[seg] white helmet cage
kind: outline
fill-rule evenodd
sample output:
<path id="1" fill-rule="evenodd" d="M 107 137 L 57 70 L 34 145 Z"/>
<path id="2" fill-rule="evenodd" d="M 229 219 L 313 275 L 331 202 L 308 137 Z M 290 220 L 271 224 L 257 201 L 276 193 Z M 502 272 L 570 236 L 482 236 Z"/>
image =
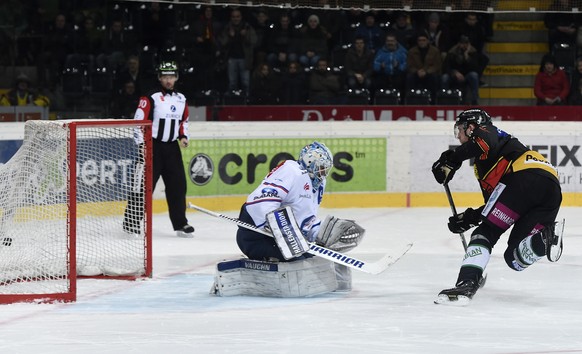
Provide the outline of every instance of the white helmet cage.
<path id="1" fill-rule="evenodd" d="M 322 143 L 316 141 L 303 147 L 299 155 L 298 162 L 308 173 L 313 182 L 314 188 L 318 188 L 321 183 L 329 173 L 333 165 L 333 156 L 330 150 Z"/>

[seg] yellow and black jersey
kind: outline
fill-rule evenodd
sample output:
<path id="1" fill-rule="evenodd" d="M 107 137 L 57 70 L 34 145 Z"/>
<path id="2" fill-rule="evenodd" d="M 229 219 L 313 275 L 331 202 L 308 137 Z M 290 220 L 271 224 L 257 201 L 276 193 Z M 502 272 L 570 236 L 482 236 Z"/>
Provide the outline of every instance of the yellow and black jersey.
<path id="1" fill-rule="evenodd" d="M 469 141 L 456 148 L 449 158 L 455 162 L 461 162 L 474 157 L 474 171 L 486 200 L 504 175 L 514 172 L 526 170 L 553 178 L 558 183 L 558 176 L 556 168 L 549 163 L 545 157 L 538 152 L 530 150 L 516 138 L 491 124 L 478 126 L 474 131 Z"/>

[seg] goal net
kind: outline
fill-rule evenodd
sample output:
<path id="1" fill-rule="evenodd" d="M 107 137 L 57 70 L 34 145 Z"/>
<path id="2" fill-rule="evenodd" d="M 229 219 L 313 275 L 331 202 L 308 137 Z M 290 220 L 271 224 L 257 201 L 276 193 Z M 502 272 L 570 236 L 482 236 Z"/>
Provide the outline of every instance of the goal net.
<path id="1" fill-rule="evenodd" d="M 369 1 L 347 0 L 287 0 L 283 1 L 277 0 L 248 1 L 226 0 L 199 1 L 193 0 L 182 0 L 178 2 L 174 0 L 147 0 L 140 2 L 142 8 L 147 3 L 157 2 L 168 7 L 194 5 L 198 7 L 203 5 L 220 6 L 265 7 L 272 7 L 285 10 L 304 9 L 356 10 L 371 11 L 385 10 L 390 11 L 400 10 L 411 11 L 470 11 L 495 13 L 501 12 L 579 12 L 582 8 L 582 4 L 578 1 L 534 0 L 416 0 L 381 0 Z M 135 0 L 123 0 L 127 4 L 132 4 Z"/>
<path id="2" fill-rule="evenodd" d="M 31 301 L 47 302 L 56 301 L 76 301 L 76 281 L 78 276 L 129 279 L 151 276 L 151 162 L 151 138 L 138 147 L 134 139 L 135 135 L 151 136 L 151 123 L 128 120 L 63 120 L 59 121 L 26 121 L 23 145 L 8 162 L 0 168 L 0 303 Z M 141 196 L 139 205 L 144 217 L 133 234 L 124 233 L 122 226 L 128 196 L 132 192 Z M 144 170 L 135 168 L 146 165 Z"/>

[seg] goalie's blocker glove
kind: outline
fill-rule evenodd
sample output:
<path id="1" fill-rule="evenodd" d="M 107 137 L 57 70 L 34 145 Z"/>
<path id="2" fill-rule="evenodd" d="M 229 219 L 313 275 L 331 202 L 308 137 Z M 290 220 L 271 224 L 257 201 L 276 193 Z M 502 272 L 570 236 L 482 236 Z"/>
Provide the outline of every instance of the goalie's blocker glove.
<path id="1" fill-rule="evenodd" d="M 316 243 L 330 249 L 341 252 L 346 252 L 358 246 L 363 238 L 366 230 L 352 220 L 341 219 L 328 215 L 321 224 L 316 240 Z"/>
<path id="2" fill-rule="evenodd" d="M 475 210 L 471 208 L 466 209 L 463 213 L 458 214 L 449 218 L 448 227 L 451 232 L 456 233 L 461 233 L 466 231 L 474 227 L 479 225 L 481 221 L 481 213 L 483 206 Z"/>
<path id="3" fill-rule="evenodd" d="M 439 159 L 432 166 L 432 172 L 434 176 L 436 181 L 441 184 L 447 183 L 453 178 L 454 174 L 461 166 L 463 162 L 455 162 L 450 160 L 450 155 L 454 152 L 451 150 L 447 150 L 442 153 Z"/>

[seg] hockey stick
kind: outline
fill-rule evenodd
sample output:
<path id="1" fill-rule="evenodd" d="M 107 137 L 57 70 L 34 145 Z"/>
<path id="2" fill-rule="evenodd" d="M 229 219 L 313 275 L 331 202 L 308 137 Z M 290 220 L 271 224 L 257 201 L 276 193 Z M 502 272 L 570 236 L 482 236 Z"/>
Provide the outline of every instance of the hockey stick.
<path id="1" fill-rule="evenodd" d="M 383 257 L 379 260 L 375 262 L 364 261 L 318 245 L 314 243 L 309 243 L 310 248 L 307 253 L 326 259 L 335 263 L 343 265 L 356 270 L 371 274 L 380 274 L 393 264 L 397 262 L 412 247 L 412 243 L 407 244 L 405 248 L 400 255 L 395 258 L 388 254 Z M 273 235 L 267 231 L 242 221 L 236 218 L 231 217 L 202 208 L 189 202 L 188 207 L 204 213 L 211 216 L 228 221 L 242 227 L 273 238 Z"/>
<path id="2" fill-rule="evenodd" d="M 458 214 L 456 209 L 448 183 L 444 183 L 444 187 L 448 200 L 453 216 L 456 218 Z M 460 232 L 459 235 L 463 245 L 465 251 L 467 250 L 468 246 L 463 232 Z"/>
<path id="3" fill-rule="evenodd" d="M 448 185 L 448 183 L 446 183 L 443 185 L 449 202 L 452 213 L 455 218 L 458 214 L 452 197 L 452 194 Z M 460 232 L 459 235 L 461 239 L 465 252 L 467 251 L 468 247 L 465 237 L 463 232 Z M 484 286 L 487 279 L 487 274 L 484 272 L 481 279 L 479 281 L 479 287 L 481 288 Z"/>

